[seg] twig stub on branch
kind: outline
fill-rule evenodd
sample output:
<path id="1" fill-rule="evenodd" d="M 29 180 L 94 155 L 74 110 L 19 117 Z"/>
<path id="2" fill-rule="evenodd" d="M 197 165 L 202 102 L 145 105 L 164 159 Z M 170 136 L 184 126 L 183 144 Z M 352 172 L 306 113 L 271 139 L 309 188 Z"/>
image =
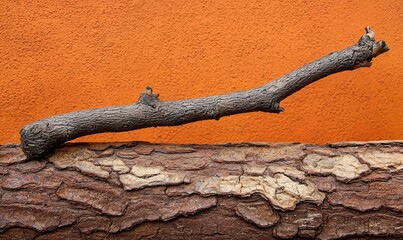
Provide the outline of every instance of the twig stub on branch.
<path id="1" fill-rule="evenodd" d="M 159 94 L 153 94 L 152 88 L 148 86 L 147 85 L 145 93 L 141 93 L 139 98 L 135 104 L 141 104 L 149 106 L 153 108 L 156 108 L 160 102 L 159 98 L 158 100 Z"/>
<path id="2" fill-rule="evenodd" d="M 139 99 L 133 105 L 93 109 L 65 114 L 51 117 L 32 123 L 22 128 L 20 132 L 22 147 L 28 158 L 42 157 L 64 142 L 86 135 L 105 132 L 118 132 L 158 126 L 175 126 L 202 120 L 213 119 L 240 113 L 259 111 L 274 113 L 281 113 L 284 109 L 279 105 L 282 100 L 310 84 L 326 76 L 339 72 L 364 67 L 369 67 L 373 58 L 389 50 L 389 48 L 384 41 L 375 42 L 374 33 L 371 28 L 366 27 L 366 32 L 355 45 L 341 51 L 335 52 L 305 65 L 285 75 L 258 88 L 202 98 L 174 101 L 160 101 L 157 94 L 153 94 L 151 88 L 147 87 L 146 92 L 141 94 Z"/>

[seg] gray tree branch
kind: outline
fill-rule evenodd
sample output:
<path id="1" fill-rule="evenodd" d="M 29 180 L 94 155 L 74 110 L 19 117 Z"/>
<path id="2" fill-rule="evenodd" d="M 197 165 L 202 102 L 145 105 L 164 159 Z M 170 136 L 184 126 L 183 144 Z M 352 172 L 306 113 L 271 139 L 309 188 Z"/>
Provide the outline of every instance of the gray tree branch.
<path id="1" fill-rule="evenodd" d="M 105 132 L 118 132 L 158 126 L 174 126 L 202 120 L 214 119 L 235 114 L 258 111 L 274 113 L 279 113 L 283 111 L 279 104 L 282 100 L 306 86 L 322 78 L 335 73 L 362 67 L 370 67 L 372 58 L 390 50 L 384 41 L 375 42 L 374 33 L 370 28 L 366 26 L 366 32 L 355 45 L 341 51 L 335 52 L 310 63 L 260 87 L 248 90 L 207 97 L 176 101 L 169 101 L 163 102 L 158 99 L 158 94 L 153 94 L 151 88 L 147 87 L 146 92 L 141 94 L 139 99 L 133 105 L 93 109 L 65 114 L 51 117 L 32 123 L 22 128 L 20 132 L 22 147 L 28 158 L 42 157 L 64 142 L 86 135 Z"/>

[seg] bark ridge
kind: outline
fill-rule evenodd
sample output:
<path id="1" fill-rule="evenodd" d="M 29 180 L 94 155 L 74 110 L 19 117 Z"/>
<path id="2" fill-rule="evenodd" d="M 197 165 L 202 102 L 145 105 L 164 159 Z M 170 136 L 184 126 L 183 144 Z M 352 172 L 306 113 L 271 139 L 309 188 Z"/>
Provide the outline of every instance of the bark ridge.
<path id="1" fill-rule="evenodd" d="M 317 145 L 294 143 L 247 143 L 216 145 L 188 145 L 154 144 L 142 142 L 118 143 L 78 143 L 65 145 L 46 158 L 34 160 L 28 160 L 19 145 L 0 146 L 0 239 L 153 239 L 157 238 L 172 239 L 286 239 L 295 238 L 340 239 L 351 237 L 363 239 L 389 239 L 403 237 L 403 142 L 398 141 L 382 142 L 357 142 Z"/>

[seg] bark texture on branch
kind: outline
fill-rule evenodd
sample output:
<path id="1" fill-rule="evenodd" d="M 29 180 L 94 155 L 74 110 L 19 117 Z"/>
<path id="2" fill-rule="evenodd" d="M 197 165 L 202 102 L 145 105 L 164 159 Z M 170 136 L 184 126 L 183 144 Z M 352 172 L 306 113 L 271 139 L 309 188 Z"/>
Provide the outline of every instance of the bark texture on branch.
<path id="1" fill-rule="evenodd" d="M 95 109 L 65 114 L 44 119 L 30 124 L 21 129 L 21 143 L 24 151 L 29 158 L 42 157 L 64 142 L 86 135 L 104 132 L 118 132 L 158 126 L 174 126 L 202 120 L 214 119 L 235 114 L 258 111 L 277 113 L 284 111 L 279 105 L 282 100 L 306 86 L 322 78 L 335 73 L 362 67 L 370 67 L 372 58 L 390 50 L 384 41 L 375 42 L 374 33 L 368 26 L 365 33 L 355 45 L 341 51 L 332 53 L 324 57 L 303 66 L 286 75 L 255 89 L 202 98 L 176 101 L 160 101 L 157 94 L 153 94 L 151 88 L 147 87 L 146 92 L 142 93 L 138 101 L 131 105 Z"/>
<path id="2" fill-rule="evenodd" d="M 340 143 L 324 145 L 316 145 L 293 143 L 248 143 L 217 145 L 184 145 L 152 144 L 139 142 L 127 143 L 68 144 L 57 150 L 47 158 L 28 161 L 20 147 L 15 145 L 0 146 L 0 239 L 211 239 L 275 239 L 298 238 L 336 239 L 351 237 L 357 239 L 392 239 L 403 238 L 403 142 L 399 141 L 384 142 Z"/>

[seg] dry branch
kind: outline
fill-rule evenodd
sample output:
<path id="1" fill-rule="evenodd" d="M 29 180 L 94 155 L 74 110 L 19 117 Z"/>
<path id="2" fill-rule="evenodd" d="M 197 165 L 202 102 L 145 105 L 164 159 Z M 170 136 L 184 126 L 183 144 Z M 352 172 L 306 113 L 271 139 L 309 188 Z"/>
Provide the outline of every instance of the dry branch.
<path id="1" fill-rule="evenodd" d="M 141 143 L 68 144 L 58 149 L 47 159 L 28 160 L 19 146 L 0 146 L 0 239 L 212 239 L 279 239 L 294 238 L 341 239 L 352 237 L 356 239 L 398 239 L 403 237 L 403 142 L 342 143 L 325 145 L 291 144 L 264 144 L 190 145 L 168 145 Z"/>
<path id="2" fill-rule="evenodd" d="M 257 111 L 276 113 L 284 111 L 279 105 L 282 100 L 306 86 L 331 74 L 343 71 L 370 66 L 372 58 L 389 50 L 388 46 L 383 41 L 375 42 L 374 33 L 368 26 L 365 33 L 356 44 L 344 50 L 332 53 L 291 72 L 286 75 L 255 89 L 208 97 L 187 100 L 162 102 L 158 98 L 158 94 L 153 94 L 151 88 L 147 88 L 145 93 L 142 93 L 138 101 L 131 105 L 96 109 L 65 114 L 44 119 L 30 124 L 21 129 L 21 141 L 23 149 L 29 158 L 41 157 L 63 143 L 78 137 L 91 134 L 105 132 L 118 132 L 158 126 L 173 126 L 208 119 L 217 119 L 221 117 L 241 113 Z"/>

